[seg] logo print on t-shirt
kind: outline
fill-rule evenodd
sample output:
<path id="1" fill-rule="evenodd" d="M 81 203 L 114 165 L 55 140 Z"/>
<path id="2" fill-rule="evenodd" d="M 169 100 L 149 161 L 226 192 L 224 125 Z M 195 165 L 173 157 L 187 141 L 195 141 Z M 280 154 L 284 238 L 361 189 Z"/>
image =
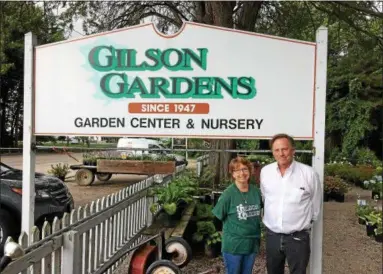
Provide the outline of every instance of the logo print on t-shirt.
<path id="1" fill-rule="evenodd" d="M 241 220 L 247 220 L 248 215 L 247 214 L 245 210 L 245 207 L 241 204 L 237 206 L 237 211 L 238 219 Z"/>
<path id="2" fill-rule="evenodd" d="M 260 216 L 260 209 L 259 205 L 246 205 L 240 204 L 236 207 L 237 211 L 237 215 L 239 220 L 247 220 L 247 218 L 251 217 Z"/>

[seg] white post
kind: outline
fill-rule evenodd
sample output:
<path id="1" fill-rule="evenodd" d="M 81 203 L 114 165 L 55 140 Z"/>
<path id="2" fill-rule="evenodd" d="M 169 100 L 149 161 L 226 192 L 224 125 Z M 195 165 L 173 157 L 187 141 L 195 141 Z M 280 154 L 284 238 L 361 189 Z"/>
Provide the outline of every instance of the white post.
<path id="1" fill-rule="evenodd" d="M 36 37 L 30 32 L 25 34 L 24 77 L 24 102 L 23 125 L 23 161 L 22 194 L 22 231 L 28 234 L 29 243 L 31 239 L 31 230 L 34 225 L 35 194 L 35 187 L 34 183 L 35 177 L 35 153 L 32 149 L 32 146 L 35 142 L 35 138 L 33 134 L 33 110 L 34 94 L 33 92 L 34 48 L 37 43 Z"/>
<path id="2" fill-rule="evenodd" d="M 327 50 L 328 32 L 326 27 L 321 27 L 317 30 L 316 37 L 316 41 L 317 45 L 316 50 L 316 76 L 315 99 L 315 112 L 314 122 L 315 128 L 314 143 L 315 153 L 312 158 L 313 162 L 313 167 L 319 176 L 323 191 L 324 173 L 324 155 L 325 133 L 325 119 L 326 97 L 327 69 Z M 318 220 L 314 223 L 311 244 L 310 274 L 322 274 L 322 261 L 323 227 L 323 201 L 321 204 L 321 212 Z"/>

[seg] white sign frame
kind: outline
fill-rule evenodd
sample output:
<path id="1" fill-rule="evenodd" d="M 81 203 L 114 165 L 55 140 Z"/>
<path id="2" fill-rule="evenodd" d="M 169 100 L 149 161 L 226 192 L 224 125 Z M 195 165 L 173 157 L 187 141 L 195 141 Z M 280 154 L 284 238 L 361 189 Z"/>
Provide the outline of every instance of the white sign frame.
<path id="1" fill-rule="evenodd" d="M 35 57 L 36 37 L 31 33 L 26 33 L 25 38 L 24 83 L 24 121 L 23 144 L 23 187 L 22 210 L 22 230 L 30 236 L 34 218 L 34 193 L 35 157 L 34 144 L 35 140 L 34 123 L 36 122 L 34 115 L 34 66 Z M 315 152 L 313 156 L 313 167 L 319 175 L 321 184 L 323 190 L 324 170 L 324 149 L 325 127 L 326 90 L 327 76 L 327 47 L 328 31 L 326 27 L 320 27 L 317 31 L 315 47 L 316 48 L 315 57 L 316 61 L 315 74 L 315 93 L 313 119 L 314 124 L 312 137 L 314 144 Z M 318 221 L 314 223 L 312 234 L 310 265 L 310 274 L 322 274 L 322 255 L 323 233 L 323 202 L 322 209 Z M 223 27 L 218 29 L 226 30 Z M 174 137 L 179 137 L 175 134 Z"/>
<path id="2" fill-rule="evenodd" d="M 203 138 L 220 139 L 268 139 L 280 132 L 284 132 L 299 140 L 313 140 L 314 132 L 316 43 L 285 38 L 189 22 L 185 22 L 179 32 L 170 36 L 165 36 L 157 31 L 152 23 L 144 24 L 70 40 L 43 45 L 36 47 L 35 76 L 35 119 L 34 134 L 50 136 L 109 136 Z M 235 94 L 229 95 L 223 87 L 203 90 L 210 93 L 194 97 L 194 88 L 192 98 L 174 97 L 166 98 L 161 93 L 159 98 L 143 98 L 137 93 L 122 92 L 122 82 L 126 88 L 140 78 L 148 92 L 153 92 L 149 79 L 161 77 L 171 83 L 170 78 L 186 78 L 193 83 L 195 90 L 198 85 L 194 77 L 202 77 L 227 82 L 230 77 L 236 78 L 238 88 L 232 88 Z M 189 70 L 171 70 L 164 67 L 157 71 L 134 69 L 124 63 L 119 70 L 115 64 L 124 62 L 105 48 L 109 44 L 115 53 L 119 50 L 129 50 L 136 51 L 133 64 L 137 66 L 141 61 L 153 62 L 145 56 L 148 50 L 158 49 L 164 52 L 170 49 L 207 50 L 205 55 L 199 52 L 205 61 L 204 70 L 189 60 L 190 66 Z M 155 113 L 143 110 L 148 103 L 152 106 L 163 105 L 176 109 L 190 107 L 195 110 L 188 112 Z M 101 87 L 106 85 L 114 91 L 120 90 L 118 98 L 110 98 Z M 94 64 L 108 63 L 106 59 L 112 60 L 113 55 L 112 70 L 101 68 L 97 71 Z M 103 79 L 112 79 L 119 83 L 117 88 L 117 83 L 107 85 Z M 222 94 L 222 99 L 212 98 L 212 93 Z M 169 92 L 182 91 L 181 87 L 173 89 L 169 88 Z M 246 81 L 247 89 L 240 85 L 241 80 Z M 219 41 L 227 41 L 224 48 Z M 91 58 L 91 52 L 99 52 Z M 189 127 L 189 121 L 193 121 L 193 127 Z M 161 123 L 153 120 L 164 119 Z M 103 47 L 103 51 L 94 50 Z M 166 118 L 168 125 L 163 125 Z M 128 79 L 122 80 L 122 75 Z M 106 77 L 114 74 L 113 78 Z M 156 46 L 151 47 L 148 42 Z"/>

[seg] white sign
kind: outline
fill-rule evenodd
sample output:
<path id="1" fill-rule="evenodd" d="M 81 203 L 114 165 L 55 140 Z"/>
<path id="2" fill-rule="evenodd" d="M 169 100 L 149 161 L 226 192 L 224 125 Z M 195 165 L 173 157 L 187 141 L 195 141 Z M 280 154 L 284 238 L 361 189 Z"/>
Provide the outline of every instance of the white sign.
<path id="1" fill-rule="evenodd" d="M 35 135 L 159 136 L 213 138 L 268 138 L 279 132 L 287 133 L 298 139 L 313 139 L 314 132 L 313 117 L 314 113 L 315 59 L 316 43 L 281 38 L 193 23 L 185 23 L 182 30 L 172 36 L 164 36 L 155 30 L 152 23 L 36 47 L 35 69 Z"/>

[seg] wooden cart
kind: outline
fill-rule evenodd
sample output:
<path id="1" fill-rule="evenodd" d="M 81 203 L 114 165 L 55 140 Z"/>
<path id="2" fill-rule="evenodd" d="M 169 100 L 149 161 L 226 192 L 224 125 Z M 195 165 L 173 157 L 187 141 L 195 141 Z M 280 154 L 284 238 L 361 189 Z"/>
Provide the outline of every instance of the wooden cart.
<path id="1" fill-rule="evenodd" d="M 92 184 L 96 178 L 101 181 L 107 181 L 111 178 L 113 174 L 127 174 L 148 175 L 150 176 L 156 174 L 170 174 L 175 172 L 176 168 L 176 161 L 160 161 L 138 160 L 112 160 L 98 159 L 96 165 L 87 165 L 83 164 L 79 165 L 71 165 L 69 169 L 76 170 L 75 179 L 78 185 L 84 186 L 88 186 Z"/>

